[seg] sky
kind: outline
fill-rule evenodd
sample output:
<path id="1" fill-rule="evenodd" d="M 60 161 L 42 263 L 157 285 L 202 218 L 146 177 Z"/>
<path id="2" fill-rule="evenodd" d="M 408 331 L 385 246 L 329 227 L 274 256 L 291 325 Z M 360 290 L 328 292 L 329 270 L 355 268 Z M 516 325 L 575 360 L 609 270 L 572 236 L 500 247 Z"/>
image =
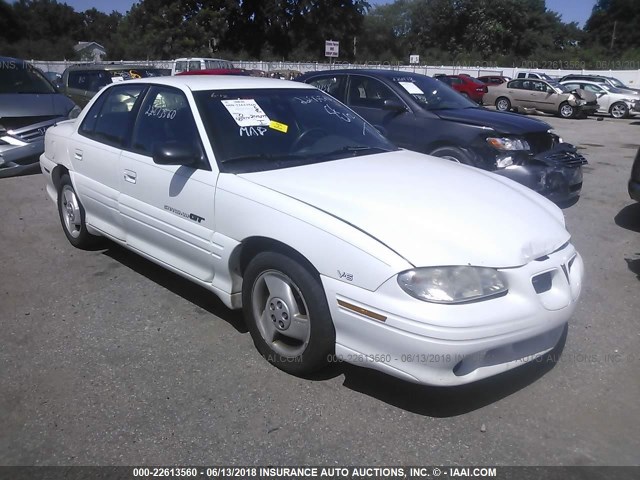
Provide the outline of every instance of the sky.
<path id="1" fill-rule="evenodd" d="M 579 26 L 584 26 L 584 24 L 589 17 L 596 0 L 546 0 L 547 8 L 560 13 L 564 22 L 578 22 Z M 77 11 L 82 11 L 94 7 L 109 14 L 113 9 L 123 13 L 130 9 L 135 0 L 63 0 L 59 3 L 66 3 L 71 6 Z M 390 2 L 392 0 L 368 0 L 373 6 Z"/>

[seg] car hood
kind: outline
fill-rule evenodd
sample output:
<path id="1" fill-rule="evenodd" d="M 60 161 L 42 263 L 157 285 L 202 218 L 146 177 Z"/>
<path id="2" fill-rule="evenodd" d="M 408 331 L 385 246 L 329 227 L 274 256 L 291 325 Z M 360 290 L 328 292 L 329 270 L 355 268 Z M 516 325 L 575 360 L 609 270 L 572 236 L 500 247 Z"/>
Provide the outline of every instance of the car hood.
<path id="1" fill-rule="evenodd" d="M 72 100 L 62 94 L 57 93 L 55 94 L 0 94 L 0 125 L 3 118 L 33 117 L 46 116 L 67 116 L 69 112 L 75 105 Z"/>
<path id="2" fill-rule="evenodd" d="M 552 252 L 569 240 L 561 211 L 553 204 L 534 192 L 514 182 L 491 173 L 445 160 L 408 151 L 397 151 L 271 171 L 240 174 L 242 178 L 315 207 L 356 227 L 391 248 L 414 266 L 441 265 L 468 265 L 495 267 L 516 267 Z"/>
<path id="3" fill-rule="evenodd" d="M 483 108 L 466 108 L 464 109 L 438 110 L 432 112 L 442 119 L 452 121 L 473 125 L 489 127 L 499 132 L 507 134 L 523 135 L 527 133 L 544 132 L 548 131 L 552 126 L 540 120 L 528 118 L 518 114 L 493 111 Z"/>

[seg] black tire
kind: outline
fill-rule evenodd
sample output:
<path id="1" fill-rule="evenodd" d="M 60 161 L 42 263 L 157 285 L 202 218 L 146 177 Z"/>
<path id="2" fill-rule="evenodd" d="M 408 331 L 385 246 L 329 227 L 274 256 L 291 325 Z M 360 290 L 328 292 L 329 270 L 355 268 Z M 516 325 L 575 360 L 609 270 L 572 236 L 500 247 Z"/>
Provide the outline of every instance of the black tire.
<path id="1" fill-rule="evenodd" d="M 450 160 L 459 163 L 476 167 L 481 167 L 480 163 L 470 151 L 459 147 L 445 146 L 437 148 L 429 153 L 430 155 Z"/>
<path id="2" fill-rule="evenodd" d="M 506 112 L 510 111 L 512 107 L 509 99 L 505 97 L 500 97 L 496 99 L 495 105 L 497 110 L 499 111 Z"/>
<path id="3" fill-rule="evenodd" d="M 609 112 L 613 118 L 619 119 L 624 118 L 629 118 L 629 110 L 627 106 L 624 102 L 617 102 L 610 106 Z"/>
<path id="4" fill-rule="evenodd" d="M 99 237 L 90 234 L 87 230 L 85 220 L 85 211 L 77 196 L 68 174 L 63 174 L 60 180 L 57 203 L 59 216 L 64 233 L 71 244 L 75 247 L 81 249 L 87 249 L 95 245 Z"/>
<path id="5" fill-rule="evenodd" d="M 243 310 L 247 325 L 255 345 L 262 356 L 279 369 L 295 375 L 306 375 L 326 366 L 335 350 L 335 331 L 323 289 L 317 275 L 297 261 L 284 254 L 276 252 L 262 252 L 251 260 L 244 274 L 242 292 Z M 288 286 L 288 294 L 283 285 Z"/>
<path id="6" fill-rule="evenodd" d="M 569 104 L 568 102 L 563 102 L 559 107 L 558 112 L 559 116 L 563 118 L 573 118 L 575 117 L 577 113 L 577 109 Z"/>

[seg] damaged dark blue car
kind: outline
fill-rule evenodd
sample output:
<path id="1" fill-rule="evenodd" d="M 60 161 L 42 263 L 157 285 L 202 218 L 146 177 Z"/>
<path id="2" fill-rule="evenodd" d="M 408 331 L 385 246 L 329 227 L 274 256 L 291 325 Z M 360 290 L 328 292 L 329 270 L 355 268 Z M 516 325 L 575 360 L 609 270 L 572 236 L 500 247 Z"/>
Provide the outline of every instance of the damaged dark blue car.
<path id="1" fill-rule="evenodd" d="M 409 72 L 386 70 L 350 70 L 314 71 L 300 76 L 295 80 L 311 84 L 337 98 L 379 129 L 388 138 L 400 147 L 440 157 L 487 170 L 514 180 L 543 195 L 561 206 L 572 205 L 579 197 L 582 186 L 582 166 L 588 162 L 573 145 L 564 142 L 545 122 L 513 113 L 498 112 L 484 108 L 465 98 L 445 84 L 430 77 Z"/>

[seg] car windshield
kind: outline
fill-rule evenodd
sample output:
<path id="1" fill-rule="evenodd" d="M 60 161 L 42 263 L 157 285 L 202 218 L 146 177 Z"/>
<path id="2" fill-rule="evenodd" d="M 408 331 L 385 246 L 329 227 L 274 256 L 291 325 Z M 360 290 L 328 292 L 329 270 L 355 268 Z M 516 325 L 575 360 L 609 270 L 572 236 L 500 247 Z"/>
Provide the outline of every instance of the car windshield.
<path id="1" fill-rule="evenodd" d="M 50 82 L 46 79 L 42 73 L 32 66 L 26 63 L 10 62 L 3 62 L 0 66 L 0 94 L 53 94 L 57 92 Z"/>
<path id="2" fill-rule="evenodd" d="M 477 79 L 473 77 L 467 76 L 468 79 L 473 83 L 478 84 L 484 86 L 484 83 L 478 79 Z"/>
<path id="3" fill-rule="evenodd" d="M 461 95 L 440 80 L 424 76 L 412 75 L 405 75 L 399 73 L 399 75 L 391 78 L 392 81 L 412 96 L 415 101 L 422 107 L 427 110 L 461 109 L 464 108 L 478 108 L 477 104 Z"/>
<path id="4" fill-rule="evenodd" d="M 576 89 L 575 88 L 571 88 L 566 85 L 563 85 L 557 82 L 553 81 L 549 81 L 548 83 L 551 87 L 555 89 L 561 93 L 569 93 Z"/>
<path id="5" fill-rule="evenodd" d="M 397 150 L 395 146 L 387 140 L 373 127 L 355 113 L 327 94 L 315 89 L 239 89 L 194 92 L 194 96 L 221 171 L 232 173 L 240 173 L 278 169 L 351 157 Z"/>
<path id="6" fill-rule="evenodd" d="M 621 88 L 628 88 L 625 84 L 618 79 L 613 77 L 610 77 L 609 80 L 614 87 Z"/>

